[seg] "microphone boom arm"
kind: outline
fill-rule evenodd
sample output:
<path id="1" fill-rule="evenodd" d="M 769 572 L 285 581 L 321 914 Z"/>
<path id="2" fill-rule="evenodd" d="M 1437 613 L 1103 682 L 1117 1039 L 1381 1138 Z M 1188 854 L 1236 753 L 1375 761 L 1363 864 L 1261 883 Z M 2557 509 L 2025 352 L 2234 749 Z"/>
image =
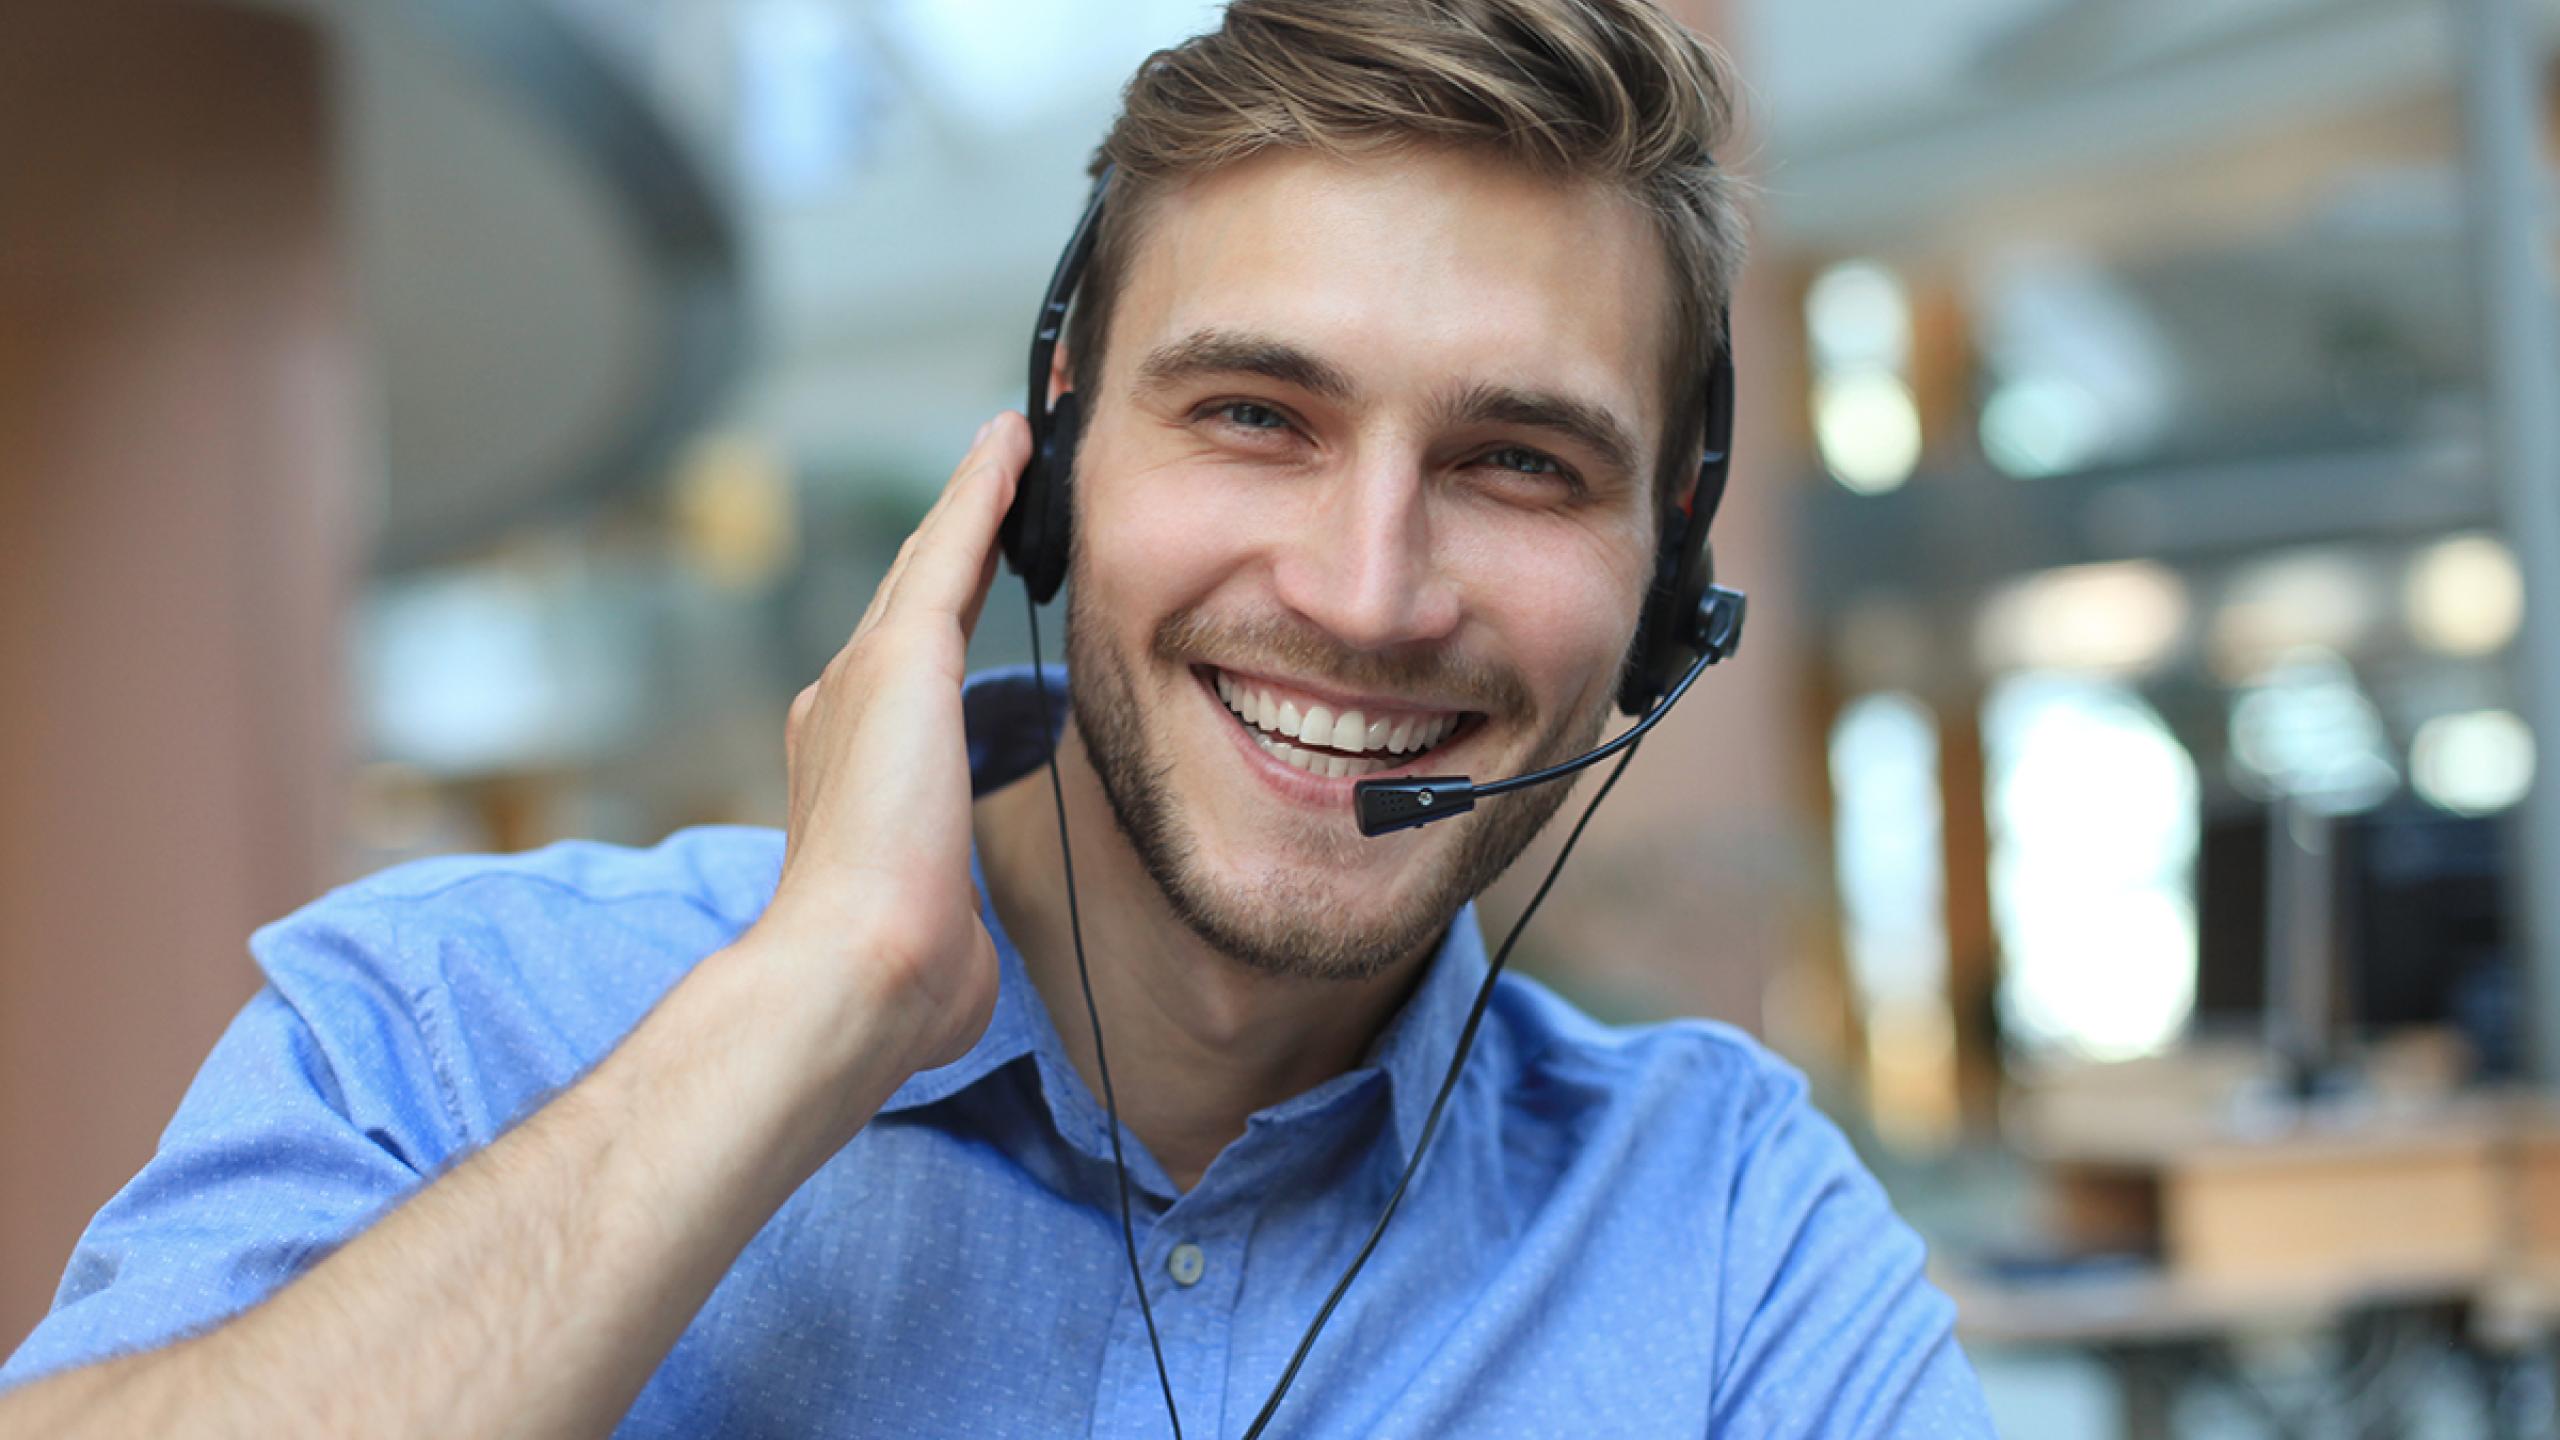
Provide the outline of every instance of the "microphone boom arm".
<path id="1" fill-rule="evenodd" d="M 1635 743 L 1663 717 L 1707 668 L 1731 656 L 1739 646 L 1747 605 L 1745 594 L 1729 587 L 1711 586 L 1699 606 L 1695 638 L 1700 655 L 1657 705 L 1624 732 L 1584 755 L 1546 768 L 1479 785 L 1462 776 L 1419 777 L 1387 781 L 1363 780 L 1354 785 L 1355 820 L 1363 836 L 1373 837 L 1470 812 L 1477 801 L 1561 779 L 1614 756 Z"/>

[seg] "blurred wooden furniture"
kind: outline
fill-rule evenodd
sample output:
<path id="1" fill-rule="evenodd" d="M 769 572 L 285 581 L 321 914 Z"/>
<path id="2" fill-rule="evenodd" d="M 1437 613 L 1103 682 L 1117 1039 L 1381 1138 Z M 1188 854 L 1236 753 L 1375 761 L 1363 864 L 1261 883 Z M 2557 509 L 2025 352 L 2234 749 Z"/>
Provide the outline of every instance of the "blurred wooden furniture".
<path id="1" fill-rule="evenodd" d="M 2028 1150 L 2050 1177 L 2061 1235 L 2081 1249 L 2132 1249 L 2155 1256 L 2171 1279 L 2207 1286 L 2312 1286 L 2343 1275 L 2377 1286 L 2477 1283 L 2548 1246 L 2560 1220 L 2551 1210 L 2548 1152 L 2560 1148 L 2560 1122 L 2536 1101 L 2482 1097 L 2408 1113 L 2305 1113 L 2252 1127 L 2179 1128 L 2048 1141 Z"/>
<path id="2" fill-rule="evenodd" d="M 1968 1344 L 2069 1346 L 2101 1356 L 2118 1375 L 2127 1437 L 2165 1435 L 2173 1396 L 2189 1385 L 2233 1376 L 2229 1344 L 2277 1332 L 2353 1335 L 2360 1353 L 2409 1356 L 2423 1348 L 2463 1350 L 2481 1384 L 2483 1414 L 2498 1414 L 2515 1366 L 2549 1354 L 2560 1331 L 2560 1104 L 2533 1094 L 2388 1094 L 2359 1101 L 2255 1106 L 2236 1101 L 2230 1068 L 2207 1056 L 2182 1075 L 2176 1061 L 2156 1062 L 2112 1093 L 2046 1095 L 2024 1107 L 2014 1138 L 2046 1183 L 2054 1230 L 2067 1252 L 2108 1258 L 2036 1271 L 1946 1273 Z M 2314 1399 L 2325 1420 L 2282 1412 L 2244 1384 L 2228 1387 L 2280 1434 L 2344 1418 L 2369 1435 L 2395 1434 L 2408 1398 L 2386 1379 L 2350 1400 Z"/>

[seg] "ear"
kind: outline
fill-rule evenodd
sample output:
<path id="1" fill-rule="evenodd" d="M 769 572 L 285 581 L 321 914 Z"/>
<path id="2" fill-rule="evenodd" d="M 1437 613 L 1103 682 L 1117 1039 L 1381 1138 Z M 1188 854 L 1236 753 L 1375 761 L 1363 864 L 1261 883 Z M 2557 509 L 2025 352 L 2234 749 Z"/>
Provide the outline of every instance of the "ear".
<path id="1" fill-rule="evenodd" d="M 1047 386 L 1046 407 L 1054 410 L 1059 396 L 1074 387 L 1072 357 L 1068 342 L 1062 337 L 1052 355 L 1051 370 Z"/>

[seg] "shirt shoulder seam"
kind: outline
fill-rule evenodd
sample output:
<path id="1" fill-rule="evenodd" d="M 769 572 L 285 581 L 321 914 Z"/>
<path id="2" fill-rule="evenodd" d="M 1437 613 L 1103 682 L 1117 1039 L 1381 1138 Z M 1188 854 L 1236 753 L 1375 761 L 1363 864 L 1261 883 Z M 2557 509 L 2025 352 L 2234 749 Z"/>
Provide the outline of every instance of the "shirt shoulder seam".
<path id="1" fill-rule="evenodd" d="M 1586 1058 L 1620 1071 L 1627 1067 L 1625 1058 L 1635 1042 L 1659 1037 L 1676 1039 L 1679 1052 L 1703 1056 L 1711 1052 L 1735 1057 L 1757 1088 L 1778 1077 L 1772 1070 L 1784 1063 L 1753 1039 L 1718 1022 L 1695 1017 L 1679 1017 L 1631 1027 L 1604 1027 L 1602 1036 L 1568 1034 L 1560 1027 L 1551 1028 L 1534 1051 L 1523 1054 L 1518 1064 L 1524 1071 L 1559 1056 Z"/>

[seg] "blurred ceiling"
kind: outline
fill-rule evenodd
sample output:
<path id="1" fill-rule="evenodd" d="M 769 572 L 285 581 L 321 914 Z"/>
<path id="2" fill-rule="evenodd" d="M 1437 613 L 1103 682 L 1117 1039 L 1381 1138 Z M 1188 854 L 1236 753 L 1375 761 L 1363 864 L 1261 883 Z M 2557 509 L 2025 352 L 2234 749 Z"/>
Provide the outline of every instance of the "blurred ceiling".
<path id="1" fill-rule="evenodd" d="M 818 485 L 930 487 L 986 412 L 1020 402 L 1018 370 L 1033 301 L 1084 190 L 1084 164 L 1126 76 L 1149 51 L 1215 22 L 1216 0 L 259 0 L 322 14 L 347 37 L 351 177 L 383 383 L 384 560 L 397 566 L 452 553 L 544 508 L 656 479 L 674 438 L 708 421 L 751 431 Z M 1739 0 L 1728 43 L 1750 83 L 1768 221 L 1760 253 L 1832 254 L 1975 241 L 2005 217 L 1984 200 L 2039 185 L 2078 184 L 2098 199 L 2088 225 L 2103 231 L 2159 196 L 2106 177 L 2276 124 L 2306 125 L 2443 91 L 2447 67 L 2441 0 Z M 2257 261 L 2190 266 L 2198 284 L 2226 290 L 2285 260 L 2282 239 Z M 2450 233 L 2453 191 L 2419 184 L 2421 232 Z M 2378 307 L 2422 320 L 2444 293 L 2435 287 Z"/>
<path id="2" fill-rule="evenodd" d="M 706 418 L 743 358 L 738 249 L 727 204 L 645 95 L 547 6 L 500 0 L 257 0 L 311 15 L 334 30 L 343 67 L 344 163 L 379 394 L 382 478 L 373 558 L 384 569 L 425 564 L 486 543 L 509 527 L 652 476 L 674 442 Z"/>
<path id="3" fill-rule="evenodd" d="M 2445 91 L 2451 79 L 2450 6 L 2445 0 L 1914 0 L 1755 0 L 1744 7 L 1747 69 L 1759 93 L 1768 143 L 1759 165 L 1773 227 L 1793 246 L 1842 252 L 1913 241 L 1958 224 L 1971 203 L 2039 185 L 2068 184 L 2170 156 L 2212 157 L 2220 144 L 2268 131 L 2301 131 Z M 2528 0 L 2549 35 L 2560 32 L 2560 0 Z M 2146 197 L 2124 192 L 2118 202 L 2129 213 Z"/>

